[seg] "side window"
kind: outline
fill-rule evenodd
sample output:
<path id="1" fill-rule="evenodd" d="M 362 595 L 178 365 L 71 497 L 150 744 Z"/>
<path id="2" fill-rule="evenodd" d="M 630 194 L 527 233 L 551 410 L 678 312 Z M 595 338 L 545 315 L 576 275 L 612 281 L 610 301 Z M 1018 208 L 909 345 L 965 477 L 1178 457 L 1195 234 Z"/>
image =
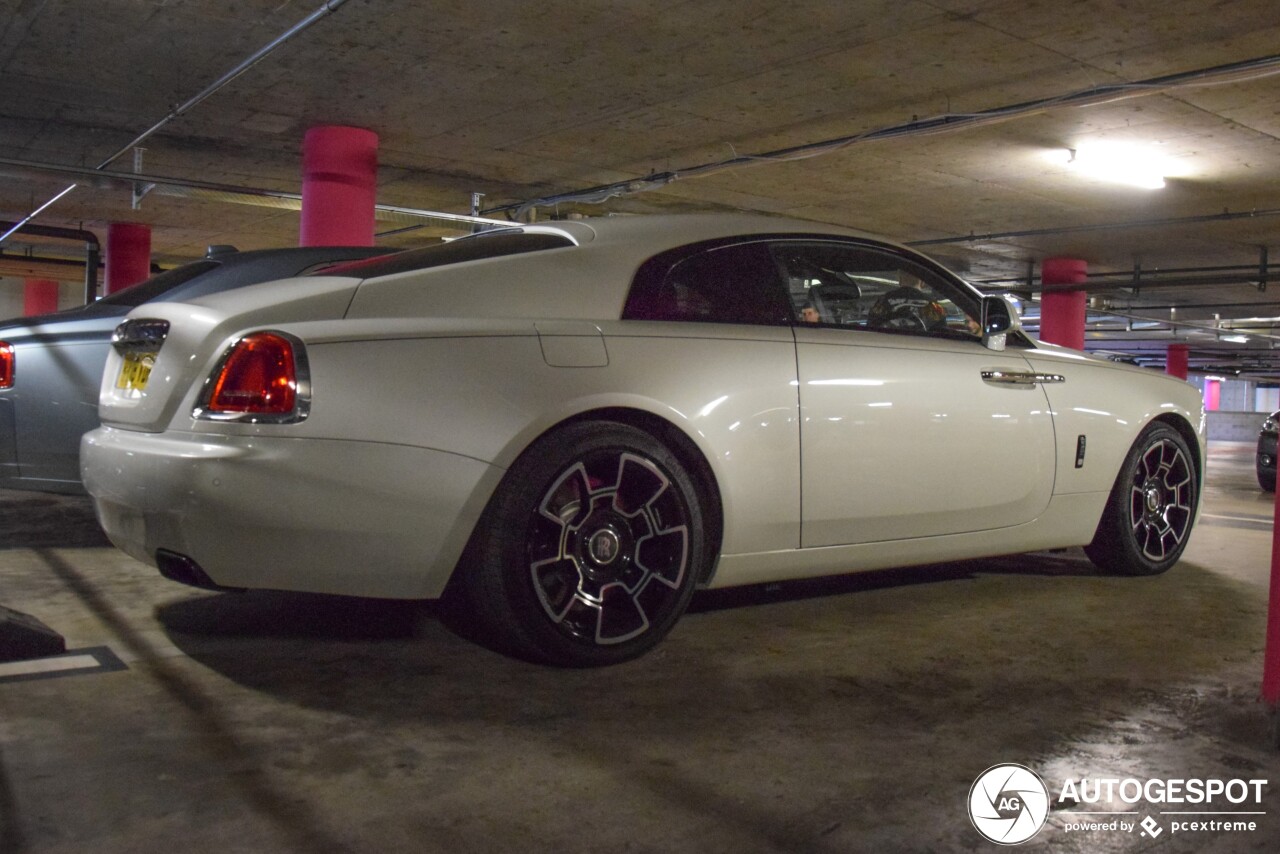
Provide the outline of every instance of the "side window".
<path id="1" fill-rule="evenodd" d="M 771 249 L 785 279 L 797 322 L 881 331 L 978 337 L 980 306 L 974 296 L 956 287 L 935 271 L 910 258 L 887 251 L 831 242 L 778 242 Z"/>
<path id="2" fill-rule="evenodd" d="M 684 248 L 665 253 L 647 261 L 638 272 L 623 315 L 623 319 L 664 320 L 693 322 L 771 325 L 791 323 L 790 311 L 777 266 L 765 243 L 755 242 L 724 245 L 713 244 Z"/>

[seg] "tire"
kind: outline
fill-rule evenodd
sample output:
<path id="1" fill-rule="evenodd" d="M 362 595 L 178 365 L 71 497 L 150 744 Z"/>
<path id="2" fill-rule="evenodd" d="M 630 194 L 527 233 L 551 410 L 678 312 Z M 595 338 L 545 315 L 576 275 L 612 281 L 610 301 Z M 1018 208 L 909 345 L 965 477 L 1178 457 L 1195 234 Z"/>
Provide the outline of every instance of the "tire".
<path id="1" fill-rule="evenodd" d="M 1277 474 L 1275 470 L 1264 469 L 1260 465 L 1256 465 L 1257 480 L 1261 489 L 1267 492 L 1276 492 Z"/>
<path id="2" fill-rule="evenodd" d="M 585 422 L 567 426 L 539 439 L 521 455 L 504 477 L 473 534 L 459 569 L 466 605 L 490 645 L 523 659 L 560 666 L 583 667 L 620 663 L 641 656 L 664 638 L 687 608 L 706 560 L 702 512 L 692 479 L 674 455 L 648 433 L 617 422 Z"/>
<path id="3" fill-rule="evenodd" d="M 1108 501 L 1093 541 L 1084 549 L 1093 564 L 1106 571 L 1126 575 L 1155 575 L 1165 572 L 1179 560 L 1190 535 L 1198 499 L 1198 478 L 1193 456 L 1185 440 L 1170 426 L 1156 422 L 1144 431 L 1127 454 Z"/>

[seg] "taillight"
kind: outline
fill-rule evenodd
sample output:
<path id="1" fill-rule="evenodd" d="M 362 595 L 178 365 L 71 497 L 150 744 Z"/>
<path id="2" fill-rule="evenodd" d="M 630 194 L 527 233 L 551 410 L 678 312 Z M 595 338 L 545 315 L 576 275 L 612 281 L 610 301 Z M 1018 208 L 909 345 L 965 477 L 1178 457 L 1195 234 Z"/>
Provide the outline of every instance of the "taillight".
<path id="1" fill-rule="evenodd" d="M 14 385 L 15 367 L 15 356 L 13 346 L 7 342 L 0 341 L 0 389 L 10 388 Z"/>
<path id="2" fill-rule="evenodd" d="M 223 358 L 207 383 L 202 405 L 196 412 L 197 417 L 215 420 L 230 420 L 278 423 L 302 421 L 308 414 L 309 382 L 304 348 L 300 341 L 282 333 L 272 332 L 259 332 L 248 335 L 236 342 Z"/>

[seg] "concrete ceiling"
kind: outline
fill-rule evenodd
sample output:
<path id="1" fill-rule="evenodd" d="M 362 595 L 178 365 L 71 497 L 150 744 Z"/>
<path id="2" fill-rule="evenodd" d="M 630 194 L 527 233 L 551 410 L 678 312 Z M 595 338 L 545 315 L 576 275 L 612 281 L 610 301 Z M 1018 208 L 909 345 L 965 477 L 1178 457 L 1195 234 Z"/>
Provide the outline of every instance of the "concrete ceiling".
<path id="1" fill-rule="evenodd" d="M 484 193 L 483 208 L 495 208 L 802 145 L 805 159 L 761 160 L 590 204 L 567 201 L 537 209 L 537 216 L 725 208 L 776 213 L 871 230 L 904 241 L 934 241 L 925 248 L 977 282 L 1025 284 L 1046 256 L 1081 257 L 1094 273 L 1118 273 L 1093 285 L 1096 324 L 1089 346 L 1162 358 L 1170 340 L 1191 344 L 1193 367 L 1278 377 L 1280 330 L 1280 314 L 1280 282 L 1267 291 L 1259 265 L 1280 224 L 1280 7 L 1274 0 L 958 0 L 544 0 L 446 4 L 416 0 L 348 0 L 220 90 L 145 140 L 144 174 L 292 193 L 299 192 L 301 135 L 314 124 L 368 127 L 379 134 L 379 203 L 466 213 L 472 192 Z M 19 221 L 70 183 L 50 167 L 94 167 L 321 6 L 320 0 L 0 0 L 0 220 Z M 104 233 L 109 221 L 150 223 L 154 260 L 167 264 L 199 256 L 210 242 L 250 248 L 298 243 L 298 213 L 287 206 L 234 203 L 213 194 L 149 195 L 133 210 L 127 184 L 95 177 L 32 220 Z M 1103 141 L 1142 144 L 1173 165 L 1163 190 L 1132 189 L 1087 179 L 1047 155 Z M 5 253 L 67 254 L 76 246 L 15 234 Z M 380 237 L 387 246 L 417 245 L 441 231 L 425 228 Z M 1250 326 L 1248 343 L 1222 342 L 1213 317 L 1223 326 Z M 1169 322 L 1174 307 L 1181 327 L 1146 330 L 1146 318 Z M 1172 76 L 1175 85 L 1107 89 Z M 106 168 L 132 171 L 130 152 Z M 405 228 L 404 218 L 380 223 L 383 233 Z M 1238 73 L 1189 74 L 1232 65 Z M 859 138 L 892 127 L 903 133 Z"/>

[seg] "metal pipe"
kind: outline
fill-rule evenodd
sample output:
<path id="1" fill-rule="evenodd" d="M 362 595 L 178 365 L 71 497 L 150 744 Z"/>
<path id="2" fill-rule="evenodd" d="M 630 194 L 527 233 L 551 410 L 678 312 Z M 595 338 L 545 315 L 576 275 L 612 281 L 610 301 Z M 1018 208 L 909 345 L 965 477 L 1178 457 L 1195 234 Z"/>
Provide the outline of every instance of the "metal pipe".
<path id="1" fill-rule="evenodd" d="M 100 241 L 94 233 L 87 230 L 30 224 L 20 227 L 24 233 L 36 236 L 82 241 L 96 246 L 100 245 Z M 19 224 L 12 222 L 0 221 L 0 228 L 9 228 Z"/>
<path id="2" fill-rule="evenodd" d="M 115 160 L 148 138 L 170 122 L 184 114 L 243 74 L 280 46 L 321 19 L 335 12 L 347 0 L 327 0 L 324 4 L 265 46 L 257 51 L 183 104 L 173 108 L 158 122 L 101 162 L 95 171 L 103 170 Z M 7 239 L 18 229 L 79 186 L 73 183 L 23 218 L 16 227 L 10 229 L 0 236 L 0 243 Z"/>
<path id="3" fill-rule="evenodd" d="M 85 243 L 86 258 L 85 263 L 85 305 L 93 302 L 96 297 L 97 275 L 101 254 L 101 245 L 97 236 L 92 232 L 80 229 L 8 222 L 0 222 L 0 229 L 9 229 L 8 235 L 19 231 L 31 235 L 82 241 Z"/>
<path id="4" fill-rule="evenodd" d="M 719 161 L 627 179 L 613 183 L 490 208 L 480 213 L 490 214 L 514 211 L 517 219 L 529 208 L 570 202 L 598 203 L 613 197 L 657 189 L 679 179 L 702 176 L 732 168 L 765 163 L 805 159 L 840 150 L 860 142 L 938 133 L 984 126 L 1042 112 L 1052 108 L 1092 106 L 1160 92 L 1175 88 L 1250 79 L 1280 73 L 1280 54 L 1132 82 L 1100 86 L 1061 95 L 970 113 L 951 113 L 841 137 L 783 148 L 759 154 L 740 155 Z"/>
<path id="5" fill-rule="evenodd" d="M 1258 277 L 1256 270 L 1250 275 L 1230 275 L 1197 277 L 1191 276 L 1175 277 L 1159 279 L 1154 278 L 1132 279 L 1127 280 L 1093 281 L 1078 285 L 1059 286 L 1055 285 L 1041 286 L 1040 291 L 1045 292 L 1068 290 L 1086 290 L 1092 293 L 1134 288 L 1140 285 L 1143 290 L 1173 287 L 1200 287 L 1235 284 L 1256 284 Z"/>
<path id="6" fill-rule="evenodd" d="M 86 264 L 84 288 L 84 304 L 89 305 L 97 299 L 97 273 L 100 263 L 100 245 L 96 243 L 86 244 Z"/>
<path id="7" fill-rule="evenodd" d="M 175 187 L 223 194 L 301 202 L 302 197 L 300 193 L 224 184 L 174 177 L 36 162 L 0 156 L 0 165 L 41 172 L 117 180 L 123 183 L 143 182 L 161 187 Z M 375 210 L 380 212 L 456 223 L 461 225 L 510 227 L 511 223 L 505 220 L 377 203 Z"/>
<path id="8" fill-rule="evenodd" d="M 276 49 L 321 19 L 331 14 L 348 0 L 328 0 L 324 4 L 269 43 L 244 60 L 213 83 L 179 106 L 172 108 L 165 117 L 114 153 L 100 164 L 98 168 L 102 169 L 144 141 L 171 121 L 181 116 L 249 70 Z"/>
<path id="9" fill-rule="evenodd" d="M 1217 214 L 1104 224 L 1073 226 L 967 235 L 916 241 L 906 244 L 915 247 L 996 240 L 1026 237 L 1036 237 L 1144 227 L 1162 227 L 1268 217 L 1280 215 L 1280 208 L 1236 213 L 1225 212 Z"/>

